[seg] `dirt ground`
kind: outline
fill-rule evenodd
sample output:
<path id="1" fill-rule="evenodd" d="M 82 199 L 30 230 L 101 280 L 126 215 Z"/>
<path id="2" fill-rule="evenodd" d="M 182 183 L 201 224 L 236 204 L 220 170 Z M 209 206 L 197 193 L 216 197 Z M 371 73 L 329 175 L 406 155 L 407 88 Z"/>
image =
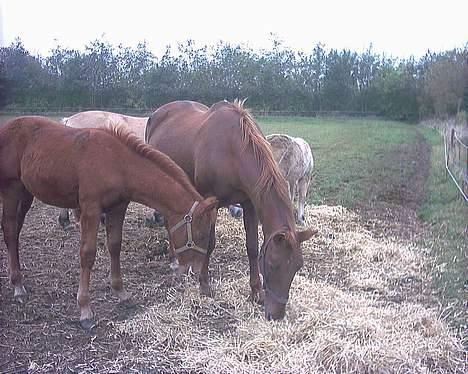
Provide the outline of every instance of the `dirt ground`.
<path id="1" fill-rule="evenodd" d="M 44 372 L 109 372 L 109 367 L 125 352 L 132 349 L 132 337 L 113 328 L 115 323 L 128 318 L 166 300 L 169 290 L 181 288 L 179 281 L 171 272 L 165 250 L 167 246 L 165 229 L 147 227 L 145 221 L 152 211 L 137 204 L 131 204 L 125 220 L 122 262 L 125 286 L 134 295 L 131 303 L 119 304 L 111 294 L 108 280 L 109 268 L 109 257 L 106 251 L 104 229 L 99 230 L 98 253 L 91 280 L 91 296 L 97 324 L 90 332 L 83 331 L 78 323 L 79 313 L 76 302 L 79 274 L 79 232 L 77 228 L 65 233 L 57 223 L 58 209 L 35 201 L 26 219 L 21 236 L 21 250 L 20 255 L 25 284 L 29 297 L 23 304 L 13 300 L 13 291 L 8 279 L 6 248 L 4 242 L 0 240 L 0 373 Z M 417 217 L 417 210 L 424 196 L 424 185 L 429 169 L 429 148 L 420 137 L 417 147 L 386 156 L 388 162 L 397 163 L 414 171 L 407 181 L 377 179 L 366 200 L 359 203 L 356 209 L 365 225 L 376 237 L 389 235 L 411 241 L 421 233 L 424 228 Z M 248 273 L 247 256 L 239 258 L 221 249 L 234 245 L 238 239 L 220 235 L 210 266 L 210 276 L 217 279 L 229 276 L 231 262 L 242 268 L 244 273 Z M 346 264 L 332 264 L 324 257 L 308 257 L 306 261 L 317 264 L 314 268 L 313 276 L 346 288 L 343 275 L 347 271 Z M 425 284 L 409 282 L 400 288 L 401 297 L 413 295 L 423 299 L 426 293 Z M 123 371 L 148 372 L 146 366 L 133 362 L 127 367 L 119 367 Z M 219 328 L 228 328 L 229 313 L 218 317 Z M 160 372 L 168 371 L 162 366 Z M 160 358 L 154 357 L 156 363 Z"/>

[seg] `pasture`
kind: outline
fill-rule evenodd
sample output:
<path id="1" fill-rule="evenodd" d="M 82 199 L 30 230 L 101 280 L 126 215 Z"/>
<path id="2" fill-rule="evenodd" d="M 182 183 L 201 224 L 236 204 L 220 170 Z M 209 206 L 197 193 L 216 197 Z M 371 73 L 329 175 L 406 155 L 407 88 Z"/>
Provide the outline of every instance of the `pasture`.
<path id="1" fill-rule="evenodd" d="M 147 227 L 145 220 L 152 211 L 137 204 L 131 204 L 125 220 L 122 259 L 123 274 L 128 291 L 134 295 L 131 303 L 120 304 L 111 296 L 108 278 L 110 261 L 105 246 L 105 233 L 101 227 L 98 239 L 98 252 L 90 287 L 98 324 L 88 333 L 79 327 L 76 302 L 79 274 L 79 230 L 64 232 L 57 223 L 58 209 L 35 201 L 22 231 L 20 256 L 29 297 L 24 304 L 15 303 L 8 279 L 5 243 L 0 242 L 0 372 L 172 372 L 176 373 L 275 372 L 305 373 L 322 372 L 466 372 L 466 336 L 463 329 L 463 283 L 466 279 L 466 257 L 462 219 L 466 214 L 437 167 L 439 152 L 437 137 L 429 131 L 401 123 L 363 119 L 260 118 L 259 122 L 265 133 L 286 133 L 304 138 L 311 145 L 316 162 L 305 222 L 319 228 L 319 235 L 303 245 L 305 264 L 293 281 L 286 322 L 269 322 L 264 320 L 261 307 L 248 302 L 248 268 L 241 222 L 228 216 L 225 210 L 220 210 L 216 246 L 210 268 L 215 294 L 213 298 L 200 297 L 196 278 L 177 278 L 171 273 L 166 252 L 167 236 L 164 229 Z M 453 284 L 456 275 L 454 294 L 444 295 L 447 284 Z M 450 308 L 441 307 L 440 300 L 449 302 Z M 445 203 L 451 214 L 442 215 Z"/>

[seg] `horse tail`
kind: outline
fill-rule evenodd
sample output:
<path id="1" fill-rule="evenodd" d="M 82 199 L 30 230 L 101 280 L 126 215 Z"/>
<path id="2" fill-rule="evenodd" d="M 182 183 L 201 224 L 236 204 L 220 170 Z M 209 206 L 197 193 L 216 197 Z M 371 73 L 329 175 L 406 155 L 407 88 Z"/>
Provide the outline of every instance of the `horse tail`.
<path id="1" fill-rule="evenodd" d="M 145 143 L 148 143 L 148 128 L 150 124 L 152 117 L 152 115 L 150 115 L 147 120 L 144 130 L 144 133 L 143 138 Z"/>
<path id="2" fill-rule="evenodd" d="M 168 105 L 163 105 L 163 106 L 159 108 L 155 111 L 149 116 L 145 127 L 144 134 L 144 142 L 147 143 L 150 139 L 151 136 L 158 124 L 162 123 L 165 118 L 169 115 L 170 111 L 168 108 Z"/>
<path id="3" fill-rule="evenodd" d="M 60 122 L 65 126 L 67 126 L 67 122 L 69 121 L 70 117 L 63 117 Z"/>

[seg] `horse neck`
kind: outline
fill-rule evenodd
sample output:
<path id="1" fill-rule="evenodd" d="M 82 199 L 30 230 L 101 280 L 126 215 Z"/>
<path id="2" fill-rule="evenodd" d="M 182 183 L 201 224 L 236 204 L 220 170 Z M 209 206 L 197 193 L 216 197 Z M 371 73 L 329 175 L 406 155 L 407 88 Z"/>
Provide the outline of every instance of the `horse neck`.
<path id="1" fill-rule="evenodd" d="M 268 234 L 283 228 L 294 229 L 295 223 L 292 205 L 288 196 L 284 196 L 273 186 L 266 188 L 258 193 L 254 193 L 258 179 L 260 179 L 262 171 L 254 159 L 254 156 L 248 152 L 244 152 L 244 154 L 240 153 L 243 157 L 240 156 L 236 159 L 240 162 L 239 169 L 243 171 L 242 174 L 237 176 L 236 180 L 240 181 L 242 190 L 248 195 L 254 206 L 257 214 L 262 223 L 264 232 Z"/>
<path id="2" fill-rule="evenodd" d="M 177 214 L 184 214 L 188 212 L 193 203 L 202 199 L 195 189 L 188 189 L 180 180 L 180 179 L 158 167 L 157 165 L 147 159 L 146 162 L 140 162 L 137 164 L 129 167 L 127 179 L 130 201 L 134 201 L 157 210 L 167 217 Z"/>
<path id="3" fill-rule="evenodd" d="M 290 230 L 294 229 L 295 226 L 291 203 L 283 198 L 273 187 L 271 190 L 263 193 L 257 198 L 253 197 L 252 201 L 261 223 L 262 223 L 264 232 L 267 236 L 273 232 L 284 228 Z"/>

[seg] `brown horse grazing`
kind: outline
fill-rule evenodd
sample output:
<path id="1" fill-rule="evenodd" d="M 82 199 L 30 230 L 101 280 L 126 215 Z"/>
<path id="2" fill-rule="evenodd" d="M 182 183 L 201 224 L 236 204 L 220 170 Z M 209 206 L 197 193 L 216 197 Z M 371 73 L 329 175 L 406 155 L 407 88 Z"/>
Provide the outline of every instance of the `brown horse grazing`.
<path id="1" fill-rule="evenodd" d="M 60 121 L 67 127 L 80 128 L 97 128 L 122 127 L 126 130 L 134 134 L 141 139 L 144 140 L 144 133 L 148 117 L 137 117 L 129 116 L 117 113 L 102 111 L 87 111 L 77 113 L 69 117 L 64 118 Z M 70 230 L 73 226 L 70 221 L 70 216 L 69 209 L 62 208 L 60 212 L 58 220 L 64 230 Z M 79 221 L 79 211 L 75 209 L 75 218 Z"/>
<path id="2" fill-rule="evenodd" d="M 130 201 L 135 201 L 163 212 L 167 216 L 171 249 L 178 262 L 178 269 L 183 273 L 191 266 L 198 271 L 205 261 L 211 229 L 216 219 L 217 200 L 213 197 L 204 199 L 195 189 L 181 168 L 165 155 L 149 147 L 133 135 L 118 129 L 70 129 L 43 117 L 21 117 L 10 121 L 0 131 L 0 194 L 3 199 L 2 227 L 9 258 L 10 279 L 15 289 L 14 296 L 20 297 L 26 294 L 20 271 L 18 244 L 19 236 L 25 217 L 35 197 L 48 204 L 69 208 L 81 208 L 80 280 L 77 298 L 81 313 L 80 321 L 85 328 L 91 328 L 93 314 L 90 306 L 89 285 L 91 270 L 95 260 L 97 232 L 102 211 L 106 213 L 107 246 L 111 256 L 111 288 L 122 301 L 131 296 L 125 291 L 121 275 L 120 262 L 122 227 L 126 210 Z"/>
<path id="3" fill-rule="evenodd" d="M 202 195 L 214 195 L 219 199 L 221 207 L 236 203 L 241 203 L 244 210 L 244 225 L 246 232 L 246 243 L 250 268 L 251 300 L 262 301 L 264 296 L 265 312 L 267 319 L 280 319 L 284 317 L 289 291 L 294 275 L 303 263 L 302 252 L 299 244 L 315 234 L 316 230 L 296 231 L 294 217 L 286 182 L 278 168 L 269 146 L 257 124 L 241 102 L 220 102 L 209 108 L 202 104 L 189 101 L 178 101 L 164 105 L 154 112 L 148 121 L 146 131 L 146 142 L 169 156 L 184 169 Z M 210 294 L 210 289 L 208 282 L 208 265 L 209 257 L 207 257 L 200 276 L 201 293 Z M 258 261 L 258 228 L 259 218 L 263 225 L 264 241 L 260 255 L 260 269 Z M 209 256 L 215 246 L 215 229 L 213 226 L 208 255 Z M 259 269 L 262 274 L 264 295 L 261 291 Z"/>

